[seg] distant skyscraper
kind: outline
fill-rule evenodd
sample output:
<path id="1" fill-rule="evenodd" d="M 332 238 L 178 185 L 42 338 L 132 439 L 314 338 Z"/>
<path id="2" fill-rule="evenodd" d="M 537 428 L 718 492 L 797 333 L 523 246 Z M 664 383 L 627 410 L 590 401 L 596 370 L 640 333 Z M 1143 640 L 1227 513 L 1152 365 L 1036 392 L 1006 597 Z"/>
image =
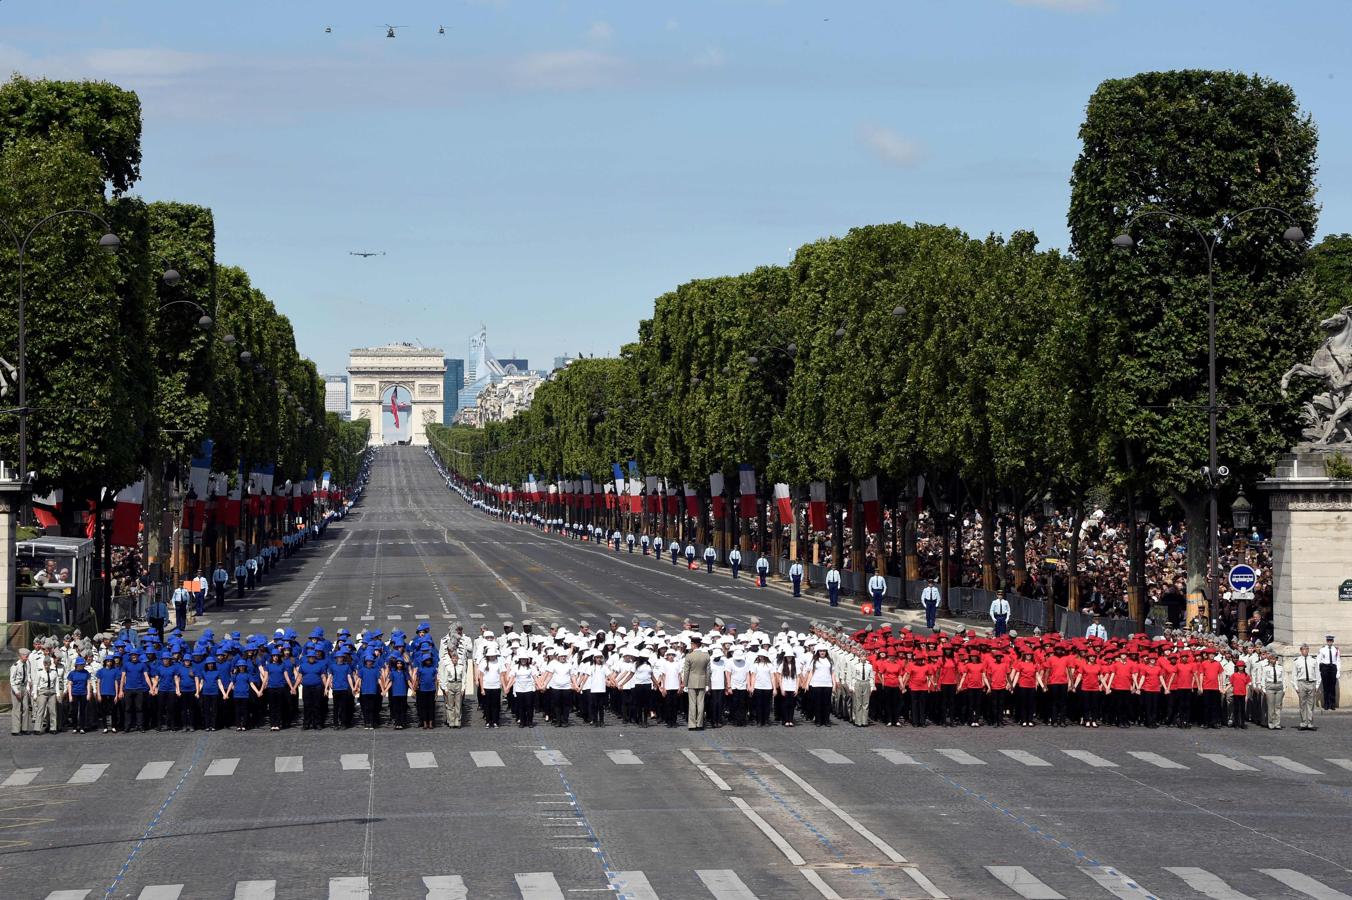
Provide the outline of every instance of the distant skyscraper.
<path id="1" fill-rule="evenodd" d="M 338 413 L 345 420 L 350 418 L 348 383 L 348 375 L 325 375 L 325 411 Z"/>
<path id="2" fill-rule="evenodd" d="M 446 369 L 443 388 L 443 423 L 450 424 L 459 408 L 459 393 L 464 383 L 465 375 L 465 360 L 461 359 L 445 358 Z"/>
<path id="3" fill-rule="evenodd" d="M 576 358 L 567 355 L 554 357 L 552 370 L 556 370 L 564 368 Z"/>
<path id="4" fill-rule="evenodd" d="M 510 366 L 514 367 L 518 373 L 525 374 L 529 369 L 529 364 L 527 359 L 519 358 L 513 359 L 499 359 L 498 362 L 505 371 Z"/>

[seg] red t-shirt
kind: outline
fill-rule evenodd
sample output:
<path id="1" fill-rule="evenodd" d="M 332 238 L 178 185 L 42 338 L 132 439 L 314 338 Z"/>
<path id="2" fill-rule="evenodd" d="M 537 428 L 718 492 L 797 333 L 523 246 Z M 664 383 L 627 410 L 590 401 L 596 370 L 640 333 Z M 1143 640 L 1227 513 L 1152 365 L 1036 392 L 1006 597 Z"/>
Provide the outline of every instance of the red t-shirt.
<path id="1" fill-rule="evenodd" d="M 944 658 L 939 665 L 939 681 L 940 685 L 957 685 L 959 678 L 959 673 L 958 664 L 954 658 Z"/>
<path id="2" fill-rule="evenodd" d="M 965 690 L 979 690 L 984 689 L 983 674 L 986 669 L 985 663 L 979 661 L 969 661 L 961 665 L 965 677 L 963 682 Z"/>
<path id="3" fill-rule="evenodd" d="M 1246 695 L 1251 682 L 1251 677 L 1245 672 L 1237 671 L 1230 676 L 1230 682 L 1233 695 L 1237 697 Z"/>
<path id="4" fill-rule="evenodd" d="M 1025 688 L 1032 687 L 1036 687 L 1036 675 L 1039 668 L 1035 662 L 1024 660 L 1020 660 L 1013 665 L 1013 670 L 1018 676 L 1018 687 Z"/>
<path id="5" fill-rule="evenodd" d="M 1142 686 L 1142 690 L 1148 692 L 1159 692 L 1162 687 L 1162 673 L 1158 665 L 1154 664 L 1143 664 L 1139 667 L 1138 672 L 1143 677 Z"/>
<path id="6" fill-rule="evenodd" d="M 1132 676 L 1136 666 L 1128 660 L 1118 659 L 1111 667 L 1112 680 L 1111 685 L 1113 691 L 1129 691 L 1132 687 Z"/>
<path id="7" fill-rule="evenodd" d="M 1099 676 L 1103 668 L 1098 663 L 1082 662 L 1078 666 L 1078 670 L 1082 677 L 1078 690 L 1085 692 L 1100 692 Z"/>
<path id="8" fill-rule="evenodd" d="M 929 691 L 929 686 L 928 680 L 934 668 L 930 665 L 920 662 L 915 662 L 908 668 L 906 673 L 908 689 L 914 691 Z"/>
<path id="9" fill-rule="evenodd" d="M 1177 664 L 1176 669 L 1176 676 L 1172 688 L 1174 690 L 1190 690 L 1194 687 L 1193 683 L 1196 670 L 1195 666 L 1192 662 L 1184 661 Z"/>
<path id="10" fill-rule="evenodd" d="M 1048 685 L 1064 685 L 1068 684 L 1071 665 L 1071 658 L 1067 656 L 1051 656 L 1047 662 L 1046 666 L 1048 674 L 1047 681 Z"/>
<path id="11" fill-rule="evenodd" d="M 903 670 L 903 662 L 895 659 L 886 659 L 879 662 L 875 668 L 875 677 L 883 687 L 898 687 L 901 674 Z"/>
<path id="12" fill-rule="evenodd" d="M 1215 659 L 1206 659 L 1199 665 L 1203 690 L 1220 690 L 1220 677 L 1223 671 L 1223 665 Z"/>
<path id="13" fill-rule="evenodd" d="M 992 690 L 1006 690 L 1008 686 L 1008 680 L 1011 666 L 1007 660 L 996 661 L 990 659 L 985 665 Z"/>

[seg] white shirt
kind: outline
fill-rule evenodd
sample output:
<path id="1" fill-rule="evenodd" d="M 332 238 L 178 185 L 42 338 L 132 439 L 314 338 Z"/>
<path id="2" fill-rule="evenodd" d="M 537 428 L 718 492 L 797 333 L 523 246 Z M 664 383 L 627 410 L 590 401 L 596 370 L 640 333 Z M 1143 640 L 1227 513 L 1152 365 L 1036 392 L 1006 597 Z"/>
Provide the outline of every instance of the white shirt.
<path id="1" fill-rule="evenodd" d="M 1298 682 L 1309 682 L 1313 683 L 1319 681 L 1319 670 L 1317 657 L 1308 655 L 1300 655 L 1295 657 L 1293 666 L 1294 676 Z"/>
<path id="2" fill-rule="evenodd" d="M 712 560 L 716 558 L 716 552 L 712 546 L 708 546 L 705 550 L 703 555 L 706 560 Z"/>
<path id="3" fill-rule="evenodd" d="M 711 659 L 709 674 L 709 690 L 722 691 L 727 687 L 727 663 L 723 658 Z"/>
<path id="4" fill-rule="evenodd" d="M 478 666 L 482 681 L 481 684 L 484 689 L 500 689 L 502 685 L 502 675 L 503 667 L 500 660 L 486 660 Z"/>
<path id="5" fill-rule="evenodd" d="M 675 660 L 664 660 L 658 663 L 658 673 L 663 687 L 667 690 L 679 690 L 682 664 Z"/>
<path id="6" fill-rule="evenodd" d="M 869 579 L 868 586 L 870 591 L 876 591 L 885 593 L 886 589 L 886 580 L 881 574 L 875 574 Z"/>
<path id="7" fill-rule="evenodd" d="M 591 693 L 605 693 L 607 689 L 606 680 L 607 669 L 603 664 L 589 664 L 581 669 L 584 676 L 584 688 Z"/>
<path id="8" fill-rule="evenodd" d="M 646 661 L 638 663 L 635 667 L 633 682 L 636 685 L 651 685 L 653 682 L 653 669 Z"/>
<path id="9" fill-rule="evenodd" d="M 735 690 L 745 690 L 747 686 L 750 672 L 745 660 L 739 661 L 734 660 L 728 668 L 728 676 L 730 680 L 730 687 Z"/>
<path id="10" fill-rule="evenodd" d="M 739 549 L 733 548 L 728 555 L 728 559 L 730 563 L 740 563 L 742 558 L 741 554 Z"/>
<path id="11" fill-rule="evenodd" d="M 1327 644 L 1320 648 L 1317 659 L 1321 665 L 1326 665 L 1330 664 L 1336 666 L 1336 673 L 1340 678 L 1341 672 L 1340 652 L 1336 646 Z"/>
<path id="12" fill-rule="evenodd" d="M 752 668 L 754 678 L 753 687 L 757 690 L 769 690 L 773 689 L 773 681 L 774 667 L 768 663 L 755 663 Z"/>
<path id="13" fill-rule="evenodd" d="M 795 562 L 790 566 L 789 573 L 790 577 L 801 577 L 803 574 L 803 566 L 799 563 Z"/>
<path id="14" fill-rule="evenodd" d="M 929 605 L 938 605 L 941 599 L 940 592 L 937 586 L 929 585 L 921 592 L 921 598 L 922 604 Z"/>
<path id="15" fill-rule="evenodd" d="M 1092 638 L 1097 637 L 1104 640 L 1107 640 L 1107 634 L 1106 627 L 1099 623 L 1091 623 L 1086 630 L 1085 638 Z"/>
<path id="16" fill-rule="evenodd" d="M 1258 667 L 1257 680 L 1260 686 L 1264 688 L 1275 687 L 1285 687 L 1285 677 L 1280 662 L 1270 661 L 1265 661 Z"/>
<path id="17" fill-rule="evenodd" d="M 815 659 L 812 663 L 812 668 L 808 683 L 808 687 L 832 687 L 831 663 L 829 659 Z"/>
<path id="18" fill-rule="evenodd" d="M 525 665 L 514 668 L 513 694 L 533 693 L 536 689 L 535 679 L 537 672 L 533 666 Z"/>
<path id="19" fill-rule="evenodd" d="M 994 622 L 998 616 L 1003 616 L 1008 617 L 1010 614 L 1010 606 L 1007 600 L 1002 597 L 997 597 L 991 604 L 989 610 L 990 617 Z"/>
<path id="20" fill-rule="evenodd" d="M 837 569 L 833 568 L 826 573 L 825 580 L 828 585 L 834 584 L 839 585 L 841 581 L 841 577 L 840 573 Z"/>

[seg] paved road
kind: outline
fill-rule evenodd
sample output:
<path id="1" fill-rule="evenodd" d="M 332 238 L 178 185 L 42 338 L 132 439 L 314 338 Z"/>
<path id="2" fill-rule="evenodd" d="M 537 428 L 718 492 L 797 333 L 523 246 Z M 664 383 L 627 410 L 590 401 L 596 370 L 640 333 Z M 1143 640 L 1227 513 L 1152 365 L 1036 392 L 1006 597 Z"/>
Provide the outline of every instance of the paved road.
<path id="1" fill-rule="evenodd" d="M 659 728 L 447 730 L 52 736 L 0 741 L 0 897 L 41 898 L 523 898 L 527 900 L 821 898 L 1352 898 L 1352 747 L 1347 716 L 1329 716 L 1317 732 L 1034 729 L 725 729 L 700 733 Z M 686 614 L 740 621 L 757 612 L 771 628 L 782 618 L 799 627 L 822 607 L 773 592 L 553 538 L 485 519 L 445 490 L 420 449 L 394 448 L 383 452 L 362 507 L 257 592 L 197 626 L 247 632 L 277 626 L 404 625 L 430 617 L 438 634 L 448 622 L 603 619 L 615 613 L 678 620 Z"/>

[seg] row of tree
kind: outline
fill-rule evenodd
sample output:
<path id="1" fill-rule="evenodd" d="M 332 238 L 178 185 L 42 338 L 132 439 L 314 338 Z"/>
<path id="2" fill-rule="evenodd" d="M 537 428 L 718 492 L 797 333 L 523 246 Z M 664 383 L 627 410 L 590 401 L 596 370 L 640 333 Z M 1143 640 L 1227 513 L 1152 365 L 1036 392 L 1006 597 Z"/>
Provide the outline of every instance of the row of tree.
<path id="1" fill-rule="evenodd" d="M 1014 558 L 1023 560 L 1024 522 L 1051 501 L 1079 516 L 1107 492 L 1127 516 L 1138 509 L 1188 520 L 1190 535 L 1206 534 L 1208 241 L 1214 236 L 1221 460 L 1233 474 L 1221 489 L 1228 495 L 1261 477 L 1298 434 L 1296 403 L 1279 395 L 1280 375 L 1317 346 L 1320 302 L 1306 251 L 1315 229 L 1315 127 L 1288 87 L 1263 78 L 1226 72 L 1176 71 L 1104 82 L 1090 99 L 1071 181 L 1070 254 L 1041 250 L 1031 232 L 975 239 L 952 227 L 897 224 L 865 227 L 803 246 L 787 267 L 768 266 L 740 276 L 691 281 L 662 296 L 617 358 L 578 360 L 538 390 L 530 411 L 485 429 L 437 429 L 435 442 L 446 463 L 471 478 L 518 485 L 529 472 L 551 480 L 591 473 L 604 480 L 613 463 L 636 459 L 641 470 L 708 490 L 708 475 L 750 463 L 769 482 L 826 482 L 835 506 L 858 509 L 860 481 L 877 476 L 884 505 L 903 512 L 918 489 L 931 508 L 982 512 L 988 572 L 998 511 L 1012 510 Z M 1314 255 L 1322 273 L 1348 273 L 1346 236 Z M 1205 541 L 1189 541 L 1190 593 L 1200 594 L 1205 574 Z M 1114 248 L 1113 239 L 1129 229 L 1135 248 Z M 1281 239 L 1293 223 L 1306 235 L 1300 242 Z"/>
<path id="2" fill-rule="evenodd" d="M 212 443 L 211 470 L 229 474 L 232 488 L 252 466 L 275 465 L 275 484 L 312 478 L 328 467 L 339 484 L 354 476 L 364 434 L 324 412 L 324 385 L 313 363 L 298 353 L 292 324 L 240 268 L 217 262 L 213 214 L 205 207 L 173 202 L 147 202 L 128 193 L 140 176 L 141 109 L 137 95 L 108 83 L 30 80 L 17 76 L 0 88 L 0 216 L 15 241 L 0 244 L 0 356 L 17 360 L 19 247 L 31 231 L 23 257 L 29 449 L 29 468 L 36 472 L 35 492 L 61 491 L 65 524 L 91 504 L 111 504 L 112 492 L 146 477 L 145 507 L 158 513 L 163 487 L 187 479 L 189 461 L 209 439 Z M 0 428 L 0 458 L 16 460 L 18 427 Z M 121 240 L 115 253 L 102 252 L 99 240 L 109 230 Z M 17 427 L 17 403 L 4 416 Z"/>

